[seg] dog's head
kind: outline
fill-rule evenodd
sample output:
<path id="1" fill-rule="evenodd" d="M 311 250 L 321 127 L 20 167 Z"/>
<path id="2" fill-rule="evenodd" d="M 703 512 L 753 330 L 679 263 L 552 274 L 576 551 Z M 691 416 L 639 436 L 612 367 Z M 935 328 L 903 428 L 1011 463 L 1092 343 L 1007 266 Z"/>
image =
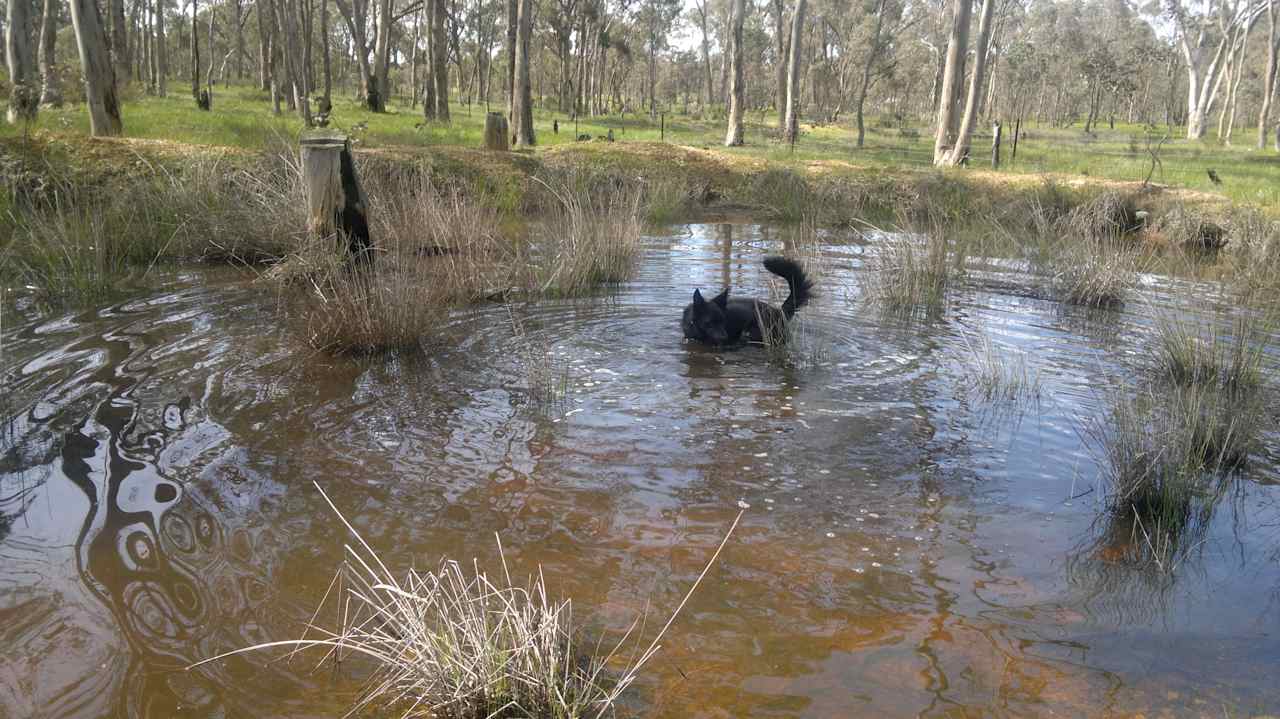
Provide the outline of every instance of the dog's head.
<path id="1" fill-rule="evenodd" d="M 729 290 L 726 289 L 709 301 L 704 299 L 699 290 L 695 290 L 692 302 L 685 307 L 682 318 L 683 333 L 686 338 L 711 345 L 721 345 L 726 343 L 728 339 L 725 310 L 726 310 Z"/>

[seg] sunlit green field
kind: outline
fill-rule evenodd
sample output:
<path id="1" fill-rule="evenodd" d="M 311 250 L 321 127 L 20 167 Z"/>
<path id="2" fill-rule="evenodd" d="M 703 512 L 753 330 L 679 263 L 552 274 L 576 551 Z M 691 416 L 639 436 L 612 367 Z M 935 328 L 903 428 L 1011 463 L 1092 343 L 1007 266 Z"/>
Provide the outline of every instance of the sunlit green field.
<path id="1" fill-rule="evenodd" d="M 1167 130 L 1121 125 L 1086 136 L 1079 128 L 1053 129 L 1026 123 L 1014 157 L 1009 127 L 1005 133 L 1000 172 L 1023 174 L 1058 173 L 1139 182 L 1152 173 L 1152 182 L 1222 194 L 1235 201 L 1280 208 L 1280 153 L 1254 150 L 1254 129 L 1238 131 L 1233 145 L 1223 145 L 1213 138 L 1198 142 L 1183 140 L 1175 127 L 1159 152 L 1159 163 L 1153 170 L 1150 151 Z M 721 148 L 725 128 L 722 119 L 667 115 L 664 122 L 651 121 L 646 114 L 575 119 L 546 109 L 537 111 L 535 121 L 540 148 L 574 142 L 578 134 L 601 138 L 612 130 L 617 142 L 659 140 L 764 158 L 781 163 L 835 160 L 875 167 L 925 167 L 932 161 L 932 135 L 928 127 L 903 128 L 885 127 L 870 118 L 865 148 L 855 148 L 855 130 L 848 124 L 805 127 L 794 148 L 779 142 L 772 112 L 751 112 L 747 121 L 746 147 Z M 212 112 L 199 112 L 190 98 L 180 91 L 162 99 L 134 93 L 123 105 L 125 136 L 179 142 L 256 148 L 278 140 L 291 141 L 302 129 L 296 114 L 273 115 L 268 95 L 252 87 L 217 88 Z M 480 146 L 486 106 L 453 104 L 451 125 L 425 124 L 420 110 L 401 100 L 383 114 L 369 113 L 349 97 L 338 97 L 330 125 L 350 132 L 363 147 L 435 145 Z M 87 134 L 89 121 L 81 105 L 44 111 L 31 129 L 70 134 Z M 990 129 L 974 138 L 974 167 L 989 168 Z M 0 124 L 0 137 L 19 135 L 28 129 Z M 1214 185 L 1207 172 L 1212 168 L 1223 182 Z M 491 109 L 506 110 L 500 102 Z"/>

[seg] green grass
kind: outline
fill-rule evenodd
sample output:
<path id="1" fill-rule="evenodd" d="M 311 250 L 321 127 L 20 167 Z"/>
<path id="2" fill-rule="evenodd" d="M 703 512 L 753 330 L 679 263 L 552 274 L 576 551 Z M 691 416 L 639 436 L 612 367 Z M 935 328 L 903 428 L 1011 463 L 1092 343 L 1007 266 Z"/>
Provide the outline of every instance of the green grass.
<path id="1" fill-rule="evenodd" d="M 713 148 L 733 156 L 765 159 L 784 164 L 837 160 L 868 167 L 921 169 L 932 165 L 932 136 L 925 127 L 888 127 L 872 122 L 863 149 L 855 148 L 855 130 L 848 125 L 805 126 L 795 147 L 779 143 L 770 113 L 749 113 L 744 148 L 722 148 L 723 120 L 668 114 L 665 131 L 643 114 L 572 120 L 567 114 L 541 109 L 534 114 L 539 148 L 575 143 L 574 132 L 600 138 L 612 130 L 618 142 L 651 142 L 660 140 L 687 146 Z M 272 115 L 268 94 L 251 87 L 216 88 L 212 112 L 198 112 L 189 96 L 178 91 L 163 99 L 135 93 L 123 102 L 125 136 L 256 149 L 277 136 L 293 138 L 301 128 L 295 114 Z M 1025 124 L 1015 160 L 1007 143 L 1000 175 L 1059 173 L 1140 183 L 1151 169 L 1145 138 L 1163 136 L 1166 130 L 1121 124 L 1086 137 L 1078 128 L 1054 129 Z M 1152 178 L 1153 182 L 1223 195 L 1233 201 L 1271 208 L 1280 207 L 1280 154 L 1253 150 L 1248 132 L 1240 131 L 1235 145 L 1180 139 L 1176 127 L 1160 152 L 1161 164 Z M 385 114 L 369 113 L 348 96 L 336 96 L 332 125 L 352 132 L 363 147 L 440 145 L 480 147 L 486 106 L 451 105 L 452 125 L 424 125 L 421 111 L 396 97 Z M 88 120 L 82 105 L 59 110 L 42 110 L 33 128 L 62 133 L 87 134 Z M 0 136 L 22 135 L 22 127 L 0 126 Z M 1213 168 L 1223 180 L 1222 186 L 1213 185 L 1206 172 Z M 976 135 L 975 149 L 989 144 L 990 136 Z M 986 167 L 985 152 L 978 151 L 974 168 Z M 552 133 L 552 121 L 559 121 L 560 133 Z M 504 103 L 496 102 L 492 109 L 504 111 Z"/>

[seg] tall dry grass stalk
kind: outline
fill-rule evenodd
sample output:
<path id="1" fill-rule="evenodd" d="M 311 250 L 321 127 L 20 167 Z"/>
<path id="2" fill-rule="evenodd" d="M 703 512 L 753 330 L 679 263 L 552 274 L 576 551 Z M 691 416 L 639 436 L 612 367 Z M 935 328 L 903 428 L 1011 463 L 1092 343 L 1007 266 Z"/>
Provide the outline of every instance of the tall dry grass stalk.
<path id="1" fill-rule="evenodd" d="M 998 350 L 992 342 L 990 336 L 983 332 L 975 342 L 966 334 L 961 334 L 969 354 L 968 366 L 973 389 L 987 400 L 1014 400 L 1039 398 L 1041 391 L 1041 380 L 1039 372 L 1030 368 L 1025 353 Z"/>
<path id="2" fill-rule="evenodd" d="M 98 300 L 129 278 L 146 275 L 155 265 L 174 260 L 213 260 L 252 263 L 279 258 L 295 247 L 301 236 L 300 184 L 295 162 L 280 156 L 264 156 L 250 166 L 230 162 L 223 154 L 196 154 L 179 170 L 158 166 L 131 181 L 94 188 L 53 185 L 38 200 L 32 199 L 13 212 L 8 242 L 0 251 L 5 260 L 3 269 L 55 300 L 71 302 Z"/>
<path id="3" fill-rule="evenodd" d="M 533 261 L 534 288 L 538 293 L 568 296 L 579 295 L 601 286 L 624 282 L 632 276 L 639 253 L 642 232 L 641 193 L 640 187 L 621 182 L 592 183 L 590 179 L 572 175 L 565 176 L 540 176 L 534 178 L 553 199 L 548 218 L 539 227 Z"/>
<path id="4" fill-rule="evenodd" d="M 1108 307 L 1121 305 L 1149 258 L 1141 247 L 1127 236 L 1137 221 L 1132 204 L 1114 193 L 1105 193 L 1093 201 L 1067 211 L 1055 204 L 1042 202 L 1038 199 L 1028 204 L 1026 221 L 1030 228 L 1030 241 L 1023 243 L 1032 271 L 1047 280 L 1051 294 L 1061 302 L 1089 307 Z"/>
<path id="5" fill-rule="evenodd" d="M 500 230 L 497 212 L 465 198 L 457 188 L 438 189 L 425 174 L 406 174 L 371 188 L 369 214 L 376 249 L 371 266 L 347 264 L 344 245 L 338 238 L 314 238 L 269 275 L 281 284 L 305 287 L 295 303 L 304 322 L 310 344 L 317 348 L 340 354 L 374 354 L 385 351 L 414 349 L 440 325 L 450 306 L 503 296 L 523 285 L 526 268 L 521 245 L 506 238 Z"/>
<path id="6" fill-rule="evenodd" d="M 930 213 L 924 226 L 903 225 L 912 228 L 894 233 L 881 232 L 877 250 L 867 261 L 867 271 L 860 273 L 858 281 L 864 297 L 872 303 L 888 311 L 912 315 L 923 314 L 931 316 L 941 313 L 946 305 L 949 293 L 965 276 L 969 249 L 967 243 L 948 227 L 940 213 Z"/>
<path id="7" fill-rule="evenodd" d="M 527 331 L 523 321 L 508 303 L 507 310 L 519 356 L 518 360 L 524 373 L 529 397 L 535 409 L 544 412 L 557 411 L 566 404 L 571 386 L 570 364 L 558 360 L 549 341 L 541 341 Z"/>
<path id="8" fill-rule="evenodd" d="M 530 717 L 566 719 L 606 716 L 659 650 L 662 640 L 727 543 L 743 514 L 736 518 L 698 578 L 662 628 L 647 645 L 640 636 L 643 627 L 639 617 L 607 653 L 599 647 L 580 644 L 571 601 L 552 599 L 541 569 L 522 582 L 513 581 L 499 539 L 502 573 L 492 577 L 474 562 L 469 567 L 444 558 L 435 570 L 392 571 L 317 485 L 317 489 L 354 541 L 346 545 L 346 559 L 320 602 L 302 638 L 258 644 L 204 660 L 195 666 L 238 654 L 278 647 L 323 649 L 321 661 L 359 656 L 372 662 L 373 672 L 352 713 L 368 708 L 397 712 L 404 716 L 458 719 L 487 719 L 491 717 Z M 342 622 L 332 630 L 315 624 L 334 591 Z"/>
<path id="9" fill-rule="evenodd" d="M 1275 324 L 1274 319 L 1261 312 L 1244 308 L 1236 312 L 1229 324 L 1212 318 L 1203 320 L 1170 314 L 1159 315 L 1156 322 L 1156 341 L 1153 359 L 1158 375 L 1176 385 L 1203 385 L 1231 392 L 1254 390 L 1261 382 L 1263 361 Z"/>

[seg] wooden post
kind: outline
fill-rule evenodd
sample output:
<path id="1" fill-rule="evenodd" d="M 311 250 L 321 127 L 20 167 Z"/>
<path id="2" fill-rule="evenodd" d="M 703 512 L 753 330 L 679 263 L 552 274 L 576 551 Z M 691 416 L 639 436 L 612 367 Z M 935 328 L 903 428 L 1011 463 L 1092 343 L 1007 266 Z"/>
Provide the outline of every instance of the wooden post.
<path id="1" fill-rule="evenodd" d="M 660 141 L 665 142 L 665 112 L 661 113 L 660 126 Z"/>
<path id="2" fill-rule="evenodd" d="M 992 169 L 998 169 L 1000 161 L 1000 147 L 1002 132 L 1002 128 L 1000 122 L 996 121 L 993 125 L 992 156 Z"/>
<path id="3" fill-rule="evenodd" d="M 355 263 L 371 265 L 373 260 L 372 247 L 367 218 L 368 201 L 356 173 L 349 141 L 346 136 L 319 135 L 303 138 L 300 142 L 304 186 L 307 198 L 308 218 L 308 232 L 313 237 L 324 241 L 332 238 L 345 239 L 349 260 Z"/>
<path id="4" fill-rule="evenodd" d="M 484 136 L 484 149 L 495 151 L 506 151 L 510 149 L 509 141 L 510 137 L 508 120 L 502 113 L 492 112 L 486 114 Z"/>

